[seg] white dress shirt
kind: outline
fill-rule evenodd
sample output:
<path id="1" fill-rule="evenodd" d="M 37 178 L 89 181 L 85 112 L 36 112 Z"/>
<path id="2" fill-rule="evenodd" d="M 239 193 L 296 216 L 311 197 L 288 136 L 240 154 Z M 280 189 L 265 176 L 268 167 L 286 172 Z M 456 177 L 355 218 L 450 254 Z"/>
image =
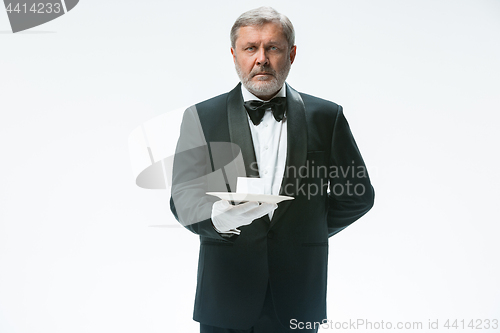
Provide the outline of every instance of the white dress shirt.
<path id="1" fill-rule="evenodd" d="M 276 121 L 270 108 L 265 113 L 260 125 L 254 125 L 250 118 L 247 114 L 253 142 L 259 174 L 264 183 L 264 194 L 278 195 L 283 178 L 285 168 L 287 151 L 287 134 L 286 117 L 280 122 Z M 251 93 L 241 84 L 243 101 L 254 100 L 264 101 Z M 273 97 L 286 97 L 286 88 L 284 83 L 282 89 Z M 274 212 L 270 212 L 268 217 L 271 219 Z"/>

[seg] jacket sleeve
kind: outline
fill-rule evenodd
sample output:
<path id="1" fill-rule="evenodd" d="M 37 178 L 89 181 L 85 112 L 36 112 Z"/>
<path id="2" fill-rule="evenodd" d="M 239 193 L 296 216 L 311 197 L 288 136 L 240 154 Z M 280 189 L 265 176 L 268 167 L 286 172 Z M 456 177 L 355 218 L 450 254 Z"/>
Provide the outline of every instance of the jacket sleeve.
<path id="1" fill-rule="evenodd" d="M 338 110 L 333 130 L 331 146 L 328 202 L 329 206 L 327 219 L 329 236 L 330 237 L 339 232 L 361 217 L 370 210 L 374 203 L 374 190 L 371 184 L 366 167 L 343 113 L 342 107 L 338 105 Z"/>
<path id="2" fill-rule="evenodd" d="M 221 176 L 213 172 L 209 148 L 206 142 L 202 127 L 200 123 L 197 111 L 195 106 L 187 109 L 184 114 L 181 126 L 179 139 L 177 145 L 173 163 L 170 205 L 171 210 L 176 219 L 187 229 L 201 236 L 231 241 L 231 238 L 219 233 L 214 229 L 211 218 L 212 206 L 215 201 L 220 199 L 206 194 L 209 187 L 209 182 Z"/>

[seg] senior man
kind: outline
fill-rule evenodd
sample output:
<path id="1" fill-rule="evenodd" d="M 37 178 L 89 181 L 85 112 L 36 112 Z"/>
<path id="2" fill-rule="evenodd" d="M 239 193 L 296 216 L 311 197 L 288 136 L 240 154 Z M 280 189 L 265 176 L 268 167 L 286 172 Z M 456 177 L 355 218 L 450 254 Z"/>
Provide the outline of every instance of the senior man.
<path id="1" fill-rule="evenodd" d="M 373 205 L 374 193 L 362 158 L 340 106 L 332 102 L 295 91 L 285 81 L 296 55 L 294 28 L 288 18 L 269 7 L 261 7 L 241 14 L 231 29 L 231 51 L 240 83 L 231 91 L 195 105 L 185 111 L 173 167 L 171 209 L 179 223 L 200 236 L 200 251 L 194 314 L 194 320 L 200 322 L 200 332 L 249 333 L 316 332 L 326 315 L 328 239 L 364 215 Z M 212 191 L 235 192 L 236 177 L 259 178 L 263 194 L 270 196 L 285 195 L 294 199 L 275 203 L 252 201 L 241 203 L 219 199 L 206 193 Z"/>

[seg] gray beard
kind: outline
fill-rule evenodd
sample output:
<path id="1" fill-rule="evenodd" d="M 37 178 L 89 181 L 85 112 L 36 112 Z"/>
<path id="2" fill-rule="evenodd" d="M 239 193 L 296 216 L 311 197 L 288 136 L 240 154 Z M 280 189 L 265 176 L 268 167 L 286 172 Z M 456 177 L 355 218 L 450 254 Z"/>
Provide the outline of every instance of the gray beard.
<path id="1" fill-rule="evenodd" d="M 243 85 L 248 91 L 257 96 L 260 95 L 271 95 L 277 93 L 282 87 L 289 73 L 291 67 L 291 63 L 287 61 L 287 64 L 283 70 L 278 73 L 268 67 L 263 66 L 256 70 L 255 69 L 250 72 L 248 76 L 244 77 L 241 70 L 236 61 L 235 65 L 236 71 L 239 78 Z M 262 81 L 258 84 L 250 80 L 258 72 L 269 72 L 274 75 L 271 80 L 266 81 Z"/>

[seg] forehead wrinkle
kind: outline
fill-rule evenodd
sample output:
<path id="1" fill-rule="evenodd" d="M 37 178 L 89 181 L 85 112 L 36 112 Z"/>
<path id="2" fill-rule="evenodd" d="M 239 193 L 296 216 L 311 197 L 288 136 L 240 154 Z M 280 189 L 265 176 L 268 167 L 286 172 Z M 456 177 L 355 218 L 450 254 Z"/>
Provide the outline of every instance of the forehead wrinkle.
<path id="1" fill-rule="evenodd" d="M 279 25 L 277 25 L 277 29 L 274 29 L 269 26 L 274 24 L 265 24 L 263 25 L 255 25 L 243 26 L 239 28 L 237 37 L 241 37 L 242 32 L 247 34 L 258 35 L 270 35 L 278 33 L 279 34 L 283 34 L 284 36 L 283 28 Z"/>
<path id="2" fill-rule="evenodd" d="M 272 40 L 267 43 L 269 44 L 274 44 L 279 45 L 285 43 L 282 41 L 276 40 Z"/>
<path id="3" fill-rule="evenodd" d="M 275 40 L 271 40 L 269 41 L 248 41 L 242 45 L 246 46 L 251 45 L 269 44 L 280 45 L 284 44 L 283 41 Z"/>

